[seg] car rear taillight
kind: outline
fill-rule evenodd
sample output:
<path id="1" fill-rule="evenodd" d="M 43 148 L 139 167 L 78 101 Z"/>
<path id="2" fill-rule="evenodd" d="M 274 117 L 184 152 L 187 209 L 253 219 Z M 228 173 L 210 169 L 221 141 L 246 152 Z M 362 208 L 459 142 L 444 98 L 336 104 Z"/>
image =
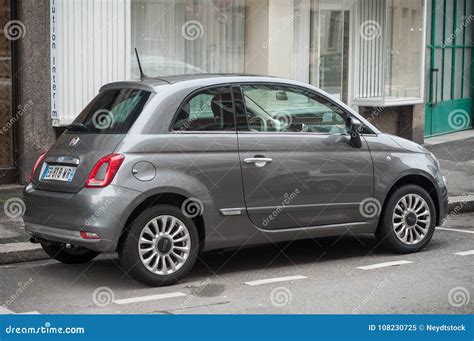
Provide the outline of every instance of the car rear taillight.
<path id="1" fill-rule="evenodd" d="M 105 156 L 99 160 L 93 168 L 88 177 L 85 184 L 85 187 L 94 188 L 100 188 L 108 186 L 112 181 L 122 163 L 124 159 L 124 155 L 120 154 L 113 153 Z"/>
<path id="2" fill-rule="evenodd" d="M 32 181 L 37 168 L 38 168 L 39 164 L 40 166 L 44 160 L 46 153 L 47 152 L 42 152 L 38 157 L 34 165 L 31 173 L 30 176 L 29 180 Z"/>
<path id="3" fill-rule="evenodd" d="M 95 233 L 83 231 L 80 231 L 80 234 L 81 238 L 86 239 L 100 239 L 99 235 L 98 235 Z"/>

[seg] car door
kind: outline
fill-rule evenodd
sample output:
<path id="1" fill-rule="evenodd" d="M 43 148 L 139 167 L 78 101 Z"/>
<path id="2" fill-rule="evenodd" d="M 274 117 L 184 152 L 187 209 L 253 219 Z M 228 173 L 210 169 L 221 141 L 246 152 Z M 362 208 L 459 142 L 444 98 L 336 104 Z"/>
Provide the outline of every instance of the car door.
<path id="1" fill-rule="evenodd" d="M 289 85 L 252 83 L 241 85 L 236 100 L 236 107 L 240 108 L 238 136 L 239 146 L 239 154 L 242 170 L 244 194 L 248 216 L 253 224 L 261 228 L 270 230 L 353 223 L 366 221 L 358 208 L 364 199 L 372 197 L 373 189 L 373 171 L 371 157 L 367 144 L 363 138 L 361 148 L 353 147 L 350 143 L 350 136 L 346 130 L 346 122 L 349 114 L 331 100 L 305 88 Z"/>
<path id="2" fill-rule="evenodd" d="M 180 174 L 178 180 L 181 188 L 186 189 L 202 207 L 203 214 L 212 228 L 221 227 L 220 220 L 222 216 L 217 209 L 226 208 L 241 207 L 245 206 L 241 183 L 241 169 L 239 163 L 237 137 L 231 89 L 230 85 L 218 85 L 199 89 L 191 93 L 182 103 L 173 121 L 170 134 L 158 136 L 155 145 L 156 150 L 162 150 L 166 145 L 166 152 L 157 153 L 156 167 L 162 170 L 172 169 L 173 174 Z M 188 208 L 194 211 L 189 214 L 194 215 L 196 206 Z"/>

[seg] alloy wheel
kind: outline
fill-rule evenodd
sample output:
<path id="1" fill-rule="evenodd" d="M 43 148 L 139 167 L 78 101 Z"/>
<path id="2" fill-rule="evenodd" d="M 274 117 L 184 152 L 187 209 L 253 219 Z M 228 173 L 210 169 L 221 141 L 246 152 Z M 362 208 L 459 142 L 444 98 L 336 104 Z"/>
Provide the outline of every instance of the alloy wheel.
<path id="1" fill-rule="evenodd" d="M 141 261 L 146 268 L 153 273 L 160 275 L 171 275 L 180 269 L 185 263 L 189 256 L 191 248 L 191 240 L 188 228 L 180 219 L 170 215 L 160 215 L 149 221 L 144 227 L 140 234 L 138 245 L 138 249 Z"/>
<path id="2" fill-rule="evenodd" d="M 428 204 L 424 198 L 417 194 L 410 193 L 403 196 L 397 203 L 394 208 L 392 221 L 393 225 L 393 228 L 398 239 L 405 244 L 412 245 L 417 244 L 425 238 L 429 231 L 431 220 L 431 213 Z"/>

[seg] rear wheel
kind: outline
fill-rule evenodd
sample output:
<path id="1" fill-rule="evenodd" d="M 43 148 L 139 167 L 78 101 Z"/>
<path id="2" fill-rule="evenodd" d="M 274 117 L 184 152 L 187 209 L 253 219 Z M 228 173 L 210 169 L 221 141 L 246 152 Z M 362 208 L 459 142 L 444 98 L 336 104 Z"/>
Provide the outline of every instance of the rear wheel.
<path id="1" fill-rule="evenodd" d="M 381 219 L 379 227 L 376 234 L 379 240 L 393 250 L 400 253 L 409 253 L 418 251 L 425 247 L 430 240 L 434 232 L 436 219 L 436 210 L 432 199 L 426 190 L 416 185 L 405 185 L 393 192 L 387 200 Z"/>
<path id="2" fill-rule="evenodd" d="M 186 217 L 178 207 L 167 205 L 161 205 L 147 208 L 132 223 L 123 237 L 119 250 L 119 255 L 122 266 L 132 277 L 141 282 L 153 286 L 159 286 L 172 284 L 176 282 L 190 271 L 196 261 L 199 244 L 197 229 L 192 219 Z"/>
<path id="3" fill-rule="evenodd" d="M 65 244 L 51 243 L 41 243 L 43 250 L 52 258 L 63 263 L 68 264 L 75 264 L 86 263 L 90 261 L 100 253 L 84 248 L 80 247 L 76 247 L 66 248 Z"/>

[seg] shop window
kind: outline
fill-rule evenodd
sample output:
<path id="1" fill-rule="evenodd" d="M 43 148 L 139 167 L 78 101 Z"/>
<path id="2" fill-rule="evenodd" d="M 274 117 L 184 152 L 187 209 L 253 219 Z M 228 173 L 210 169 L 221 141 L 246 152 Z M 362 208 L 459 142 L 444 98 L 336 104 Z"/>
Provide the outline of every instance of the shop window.
<path id="1" fill-rule="evenodd" d="M 164 0 L 133 0 L 131 6 L 131 45 L 138 49 L 144 72 L 149 76 L 161 76 L 210 72 L 215 73 L 244 73 L 244 44 L 245 0 L 208 1 L 182 0 L 178 1 Z M 132 60 L 131 71 L 132 78 L 139 78 L 138 66 Z"/>
<path id="2" fill-rule="evenodd" d="M 384 105 L 413 104 L 422 102 L 422 90 L 424 47 L 423 39 L 424 33 L 424 0 L 294 0 L 295 12 L 294 29 L 293 50 L 294 64 L 292 78 L 305 81 L 319 87 L 334 96 L 351 105 Z"/>
<path id="3" fill-rule="evenodd" d="M 350 101 L 350 61 L 353 56 L 351 49 L 351 33 L 352 21 L 355 14 L 355 0 L 295 0 L 295 13 L 293 48 L 294 52 L 293 69 L 293 78 L 302 81 L 308 82 L 322 89 L 346 103 Z"/>
<path id="4" fill-rule="evenodd" d="M 354 103 L 362 105 L 368 105 L 413 104 L 422 102 L 423 54 L 424 50 L 423 41 L 423 0 L 389 0 L 385 1 L 373 0 L 359 0 L 357 4 L 359 13 L 357 27 L 355 66 L 356 77 Z"/>

